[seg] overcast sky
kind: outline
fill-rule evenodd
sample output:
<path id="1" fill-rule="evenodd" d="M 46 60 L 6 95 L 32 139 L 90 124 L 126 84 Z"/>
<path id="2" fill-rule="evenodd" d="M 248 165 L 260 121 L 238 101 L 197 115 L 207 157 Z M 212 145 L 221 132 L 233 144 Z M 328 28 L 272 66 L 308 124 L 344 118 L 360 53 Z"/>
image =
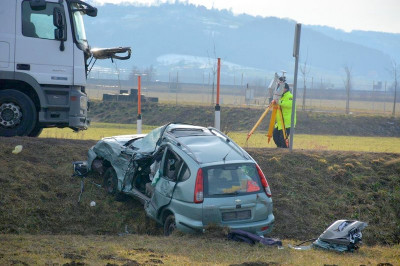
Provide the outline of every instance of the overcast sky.
<path id="1" fill-rule="evenodd" d="M 208 8 L 229 9 L 236 14 L 246 13 L 252 15 L 269 16 L 273 16 L 281 18 L 289 18 L 303 24 L 320 25 L 324 25 L 348 31 L 355 30 L 379 31 L 396 33 L 400 33 L 400 0 L 273 0 L 187 0 L 183 1 L 179 0 L 177 1 L 192 3 L 198 5 L 203 5 Z M 122 2 L 129 3 L 138 3 L 148 5 L 167 2 L 174 2 L 174 0 L 89 0 L 89 2 L 106 3 L 113 3 L 117 4 Z"/>

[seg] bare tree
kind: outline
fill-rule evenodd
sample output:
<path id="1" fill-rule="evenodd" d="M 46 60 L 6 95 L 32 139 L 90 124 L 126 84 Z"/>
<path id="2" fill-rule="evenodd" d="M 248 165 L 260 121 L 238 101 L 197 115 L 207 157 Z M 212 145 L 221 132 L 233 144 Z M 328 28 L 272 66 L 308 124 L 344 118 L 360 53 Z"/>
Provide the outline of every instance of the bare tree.
<path id="1" fill-rule="evenodd" d="M 394 85 L 393 83 L 394 91 L 394 96 L 393 105 L 392 116 L 395 116 L 395 112 L 397 93 L 397 89 L 398 83 L 397 81 L 400 76 L 400 70 L 398 64 L 397 66 L 397 61 L 394 59 L 392 59 L 392 63 L 391 68 L 389 71 L 392 76 L 393 76 L 394 80 Z"/>
<path id="2" fill-rule="evenodd" d="M 307 63 L 308 59 L 308 51 L 307 53 L 306 60 L 304 62 L 302 66 L 300 66 L 300 71 L 302 75 L 303 79 L 303 89 L 304 87 L 303 93 L 302 106 L 302 110 L 305 110 L 306 92 L 306 87 L 307 77 L 310 71 L 309 67 Z"/>
<path id="3" fill-rule="evenodd" d="M 345 82 L 346 96 L 346 114 L 349 114 L 350 112 L 349 108 L 350 92 L 352 84 L 351 85 L 352 77 L 352 72 L 351 74 L 352 68 L 345 64 L 344 69 L 346 76 L 346 78 L 344 82 Z"/>
<path id="4" fill-rule="evenodd" d="M 154 80 L 154 76 L 156 75 L 155 67 L 154 69 L 153 65 L 149 65 L 151 66 L 145 68 L 143 73 L 146 74 L 145 77 L 145 82 L 148 83 L 152 82 Z"/>

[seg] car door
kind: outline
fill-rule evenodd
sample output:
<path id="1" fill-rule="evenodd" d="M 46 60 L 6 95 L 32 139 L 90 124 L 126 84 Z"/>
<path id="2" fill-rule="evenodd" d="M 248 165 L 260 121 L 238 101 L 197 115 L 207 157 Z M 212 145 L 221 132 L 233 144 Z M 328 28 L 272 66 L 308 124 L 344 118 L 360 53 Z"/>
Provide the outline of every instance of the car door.
<path id="1" fill-rule="evenodd" d="M 158 211 L 163 207 L 170 203 L 173 195 L 174 190 L 177 184 L 177 178 L 182 166 L 183 161 L 169 146 L 165 150 L 161 164 L 160 170 L 160 178 L 156 184 L 153 195 L 145 211 L 152 217 L 156 218 Z"/>
<path id="2" fill-rule="evenodd" d="M 25 73 L 31 75 L 37 80 L 39 84 L 48 84 L 73 85 L 73 60 L 74 56 L 73 49 L 73 39 L 69 20 L 66 12 L 67 8 L 65 1 L 61 3 L 57 0 L 48 0 L 45 7 L 36 7 L 31 5 L 32 1 L 23 0 L 25 1 L 18 1 L 17 8 L 17 13 L 21 14 L 21 18 L 16 21 L 16 35 L 15 58 L 15 71 Z M 56 27 L 53 23 L 54 8 L 60 8 L 64 18 L 64 33 L 66 37 L 64 44 L 64 49 L 60 48 L 61 41 L 55 39 L 55 31 Z"/>

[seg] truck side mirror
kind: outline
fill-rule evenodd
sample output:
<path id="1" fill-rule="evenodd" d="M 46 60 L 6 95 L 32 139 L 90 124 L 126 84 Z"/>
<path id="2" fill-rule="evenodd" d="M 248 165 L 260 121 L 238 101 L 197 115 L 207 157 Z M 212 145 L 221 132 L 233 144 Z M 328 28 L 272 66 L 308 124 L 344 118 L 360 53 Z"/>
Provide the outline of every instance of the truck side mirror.
<path id="1" fill-rule="evenodd" d="M 53 22 L 54 26 L 55 26 L 59 29 L 64 27 L 65 23 L 64 17 L 63 13 L 64 13 L 62 9 L 58 7 L 55 7 L 53 13 Z"/>
<path id="2" fill-rule="evenodd" d="M 58 27 L 54 30 L 55 38 L 55 39 L 61 41 L 60 46 L 60 51 L 64 51 L 65 49 L 64 42 L 66 38 L 66 33 L 64 28 L 65 24 L 65 21 L 63 9 L 59 8 L 60 7 L 55 7 L 53 11 L 53 23 L 55 27 Z"/>
<path id="3" fill-rule="evenodd" d="M 44 0 L 33 0 L 29 1 L 31 9 L 35 11 L 41 11 L 46 9 L 46 1 Z"/>
<path id="4" fill-rule="evenodd" d="M 61 41 L 65 40 L 65 32 L 63 28 L 58 28 L 54 30 L 55 38 L 56 40 L 60 40 Z"/>

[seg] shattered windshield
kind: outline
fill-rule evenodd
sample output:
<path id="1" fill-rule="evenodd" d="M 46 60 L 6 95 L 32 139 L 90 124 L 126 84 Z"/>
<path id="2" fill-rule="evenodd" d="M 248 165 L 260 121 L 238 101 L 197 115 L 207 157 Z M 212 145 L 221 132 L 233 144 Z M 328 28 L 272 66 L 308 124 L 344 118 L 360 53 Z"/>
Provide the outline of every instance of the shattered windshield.
<path id="1" fill-rule="evenodd" d="M 145 137 L 134 142 L 132 145 L 134 148 L 139 149 L 140 152 L 149 153 L 151 153 L 155 151 L 157 144 L 157 142 L 160 138 L 166 126 L 162 126 L 162 127 L 157 128 L 148 133 Z"/>
<path id="2" fill-rule="evenodd" d="M 75 11 L 74 13 L 74 10 L 81 9 L 80 4 L 76 3 L 71 4 L 71 5 L 73 24 L 74 24 L 75 36 L 78 43 L 86 47 L 88 46 L 84 24 L 83 17 L 84 13 L 80 11 Z"/>

